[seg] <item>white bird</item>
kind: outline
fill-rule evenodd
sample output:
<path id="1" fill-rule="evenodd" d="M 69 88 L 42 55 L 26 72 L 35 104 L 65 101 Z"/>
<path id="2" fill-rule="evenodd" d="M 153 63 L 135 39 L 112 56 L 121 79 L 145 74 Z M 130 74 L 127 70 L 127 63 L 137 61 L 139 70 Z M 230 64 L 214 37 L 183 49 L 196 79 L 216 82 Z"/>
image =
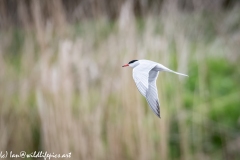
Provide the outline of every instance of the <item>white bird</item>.
<path id="1" fill-rule="evenodd" d="M 180 75 L 185 76 L 189 76 L 184 74 L 173 71 L 169 69 L 161 64 L 148 60 L 133 60 L 126 64 L 121 67 L 125 67 L 129 66 L 133 68 L 133 78 L 135 82 L 137 87 L 140 92 L 146 99 L 150 107 L 155 114 L 160 118 L 160 105 L 158 97 L 158 92 L 156 84 L 157 76 L 158 78 L 158 73 L 161 71 L 165 71 L 174 73 Z"/>

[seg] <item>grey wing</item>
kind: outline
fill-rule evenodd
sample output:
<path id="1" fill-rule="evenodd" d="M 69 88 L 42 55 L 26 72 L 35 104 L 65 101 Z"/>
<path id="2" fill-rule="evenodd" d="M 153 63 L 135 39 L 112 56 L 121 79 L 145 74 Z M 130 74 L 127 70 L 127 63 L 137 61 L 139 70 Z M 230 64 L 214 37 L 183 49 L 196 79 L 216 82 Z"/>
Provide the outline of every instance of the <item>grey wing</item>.
<path id="1" fill-rule="evenodd" d="M 156 82 L 158 75 L 159 72 L 153 69 L 149 72 L 148 84 L 148 88 L 146 94 L 146 98 L 149 105 L 153 112 L 160 118 L 160 106 L 158 98 L 158 92 L 156 84 Z"/>
<path id="2" fill-rule="evenodd" d="M 136 85 L 140 93 L 145 97 L 146 97 L 147 89 L 148 89 L 146 84 L 142 83 L 143 82 L 139 82 L 137 83 L 136 84 Z"/>
<path id="3" fill-rule="evenodd" d="M 156 63 L 152 63 L 150 64 L 146 64 L 138 66 L 137 67 L 133 69 L 133 78 L 135 82 L 137 87 L 140 92 L 146 99 L 150 107 L 155 114 L 159 117 L 160 117 L 160 113 L 158 97 L 158 93 L 156 85 L 156 80 L 158 75 L 158 71 L 154 69 L 156 67 Z"/>
<path id="4" fill-rule="evenodd" d="M 133 78 L 135 82 L 138 89 L 143 96 L 146 97 L 146 95 L 148 88 L 148 84 L 149 72 L 157 65 L 155 64 L 149 64 L 151 65 L 143 64 L 145 65 L 140 65 L 133 69 Z"/>

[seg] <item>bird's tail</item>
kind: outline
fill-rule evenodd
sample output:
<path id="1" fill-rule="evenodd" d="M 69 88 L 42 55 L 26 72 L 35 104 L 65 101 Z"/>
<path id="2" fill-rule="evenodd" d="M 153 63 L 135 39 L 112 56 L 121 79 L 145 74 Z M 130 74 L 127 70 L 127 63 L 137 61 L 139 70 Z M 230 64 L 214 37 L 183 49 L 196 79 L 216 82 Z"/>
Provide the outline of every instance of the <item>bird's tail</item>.
<path id="1" fill-rule="evenodd" d="M 183 76 L 187 76 L 188 78 L 188 75 L 177 72 L 174 71 L 160 64 L 159 63 L 157 67 L 158 71 L 163 71 L 170 72 Z"/>
<path id="2" fill-rule="evenodd" d="M 169 69 L 168 71 L 182 76 L 187 76 L 188 78 L 188 75 L 177 72 L 173 71 Z"/>
<path id="3" fill-rule="evenodd" d="M 177 72 L 174 71 L 166 67 L 164 67 L 163 70 L 169 72 L 170 72 L 183 76 L 187 76 L 188 78 L 188 75 Z"/>

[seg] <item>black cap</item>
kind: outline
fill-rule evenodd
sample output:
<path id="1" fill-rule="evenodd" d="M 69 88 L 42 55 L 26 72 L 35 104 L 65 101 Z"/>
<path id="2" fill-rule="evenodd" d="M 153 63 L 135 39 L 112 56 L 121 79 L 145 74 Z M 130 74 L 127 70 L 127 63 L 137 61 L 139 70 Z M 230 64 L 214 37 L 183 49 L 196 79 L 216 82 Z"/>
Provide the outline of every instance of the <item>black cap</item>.
<path id="1" fill-rule="evenodd" d="M 139 61 L 137 60 L 133 60 L 128 63 L 129 64 L 136 62 L 134 61 Z"/>

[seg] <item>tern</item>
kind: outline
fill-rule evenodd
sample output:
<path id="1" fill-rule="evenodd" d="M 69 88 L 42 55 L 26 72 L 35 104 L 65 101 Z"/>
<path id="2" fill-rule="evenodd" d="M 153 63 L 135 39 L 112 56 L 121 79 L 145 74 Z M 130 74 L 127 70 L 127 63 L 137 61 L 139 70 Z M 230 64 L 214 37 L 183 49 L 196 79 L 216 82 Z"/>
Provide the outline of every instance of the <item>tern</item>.
<path id="1" fill-rule="evenodd" d="M 140 92 L 146 99 L 150 107 L 155 114 L 160 118 L 160 105 L 158 97 L 158 92 L 156 84 L 156 82 L 159 72 L 163 71 L 170 72 L 183 76 L 189 76 L 184 74 L 173 71 L 159 63 L 148 60 L 133 60 L 126 64 L 121 67 L 125 67 L 130 66 L 132 69 L 133 67 L 133 78 L 135 82 L 137 87 Z"/>

